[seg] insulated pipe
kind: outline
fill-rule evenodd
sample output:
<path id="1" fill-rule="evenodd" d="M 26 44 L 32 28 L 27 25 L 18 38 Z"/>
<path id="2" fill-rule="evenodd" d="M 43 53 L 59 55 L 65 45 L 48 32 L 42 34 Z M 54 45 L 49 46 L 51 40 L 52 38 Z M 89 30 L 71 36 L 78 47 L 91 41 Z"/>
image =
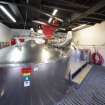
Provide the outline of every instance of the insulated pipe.
<path id="1" fill-rule="evenodd" d="M 58 44 L 58 43 L 53 45 L 53 46 L 58 47 L 64 47 L 70 43 L 71 43 L 72 39 L 72 31 L 68 31 L 66 38 L 64 42 Z"/>

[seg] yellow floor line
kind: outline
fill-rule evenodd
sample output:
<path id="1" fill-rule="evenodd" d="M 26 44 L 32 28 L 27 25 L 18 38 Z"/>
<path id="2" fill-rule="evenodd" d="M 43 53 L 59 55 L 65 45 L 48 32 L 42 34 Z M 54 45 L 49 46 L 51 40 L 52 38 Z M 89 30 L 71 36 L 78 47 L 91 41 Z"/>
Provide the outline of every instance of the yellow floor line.
<path id="1" fill-rule="evenodd" d="M 74 79 L 73 77 L 73 82 L 80 84 L 81 84 L 81 83 L 85 78 L 91 69 L 92 67 L 92 65 L 87 65 Z"/>

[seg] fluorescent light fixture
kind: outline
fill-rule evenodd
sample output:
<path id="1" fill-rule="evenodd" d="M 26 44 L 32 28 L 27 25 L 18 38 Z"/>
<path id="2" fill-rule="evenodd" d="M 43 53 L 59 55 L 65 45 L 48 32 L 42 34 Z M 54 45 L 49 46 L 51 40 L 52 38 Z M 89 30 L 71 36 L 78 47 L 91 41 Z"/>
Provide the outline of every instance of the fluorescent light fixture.
<path id="1" fill-rule="evenodd" d="M 54 9 L 52 15 L 55 16 L 58 11 L 57 9 Z M 50 24 L 53 19 L 51 16 L 48 21 L 48 24 L 49 22 Z"/>
<path id="2" fill-rule="evenodd" d="M 59 30 L 61 30 L 65 31 L 67 29 L 63 28 L 59 28 Z"/>
<path id="3" fill-rule="evenodd" d="M 0 9 L 10 18 L 13 22 L 16 22 L 15 18 L 8 12 L 4 6 L 0 5 Z"/>
<path id="4" fill-rule="evenodd" d="M 55 9 L 54 10 L 52 14 L 54 17 L 58 11 L 59 10 Z"/>
<path id="5" fill-rule="evenodd" d="M 29 31 L 34 32 L 34 29 L 32 28 L 29 29 L 31 30 Z"/>
<path id="6" fill-rule="evenodd" d="M 46 25 L 46 23 L 38 20 L 33 20 L 32 22 L 39 24 Z"/>
<path id="7" fill-rule="evenodd" d="M 86 26 L 86 24 L 82 24 L 84 25 L 81 25 L 72 29 L 74 31 L 82 28 Z"/>
<path id="8" fill-rule="evenodd" d="M 48 23 L 52 23 L 50 22 L 54 19 L 53 18 L 49 18 Z"/>

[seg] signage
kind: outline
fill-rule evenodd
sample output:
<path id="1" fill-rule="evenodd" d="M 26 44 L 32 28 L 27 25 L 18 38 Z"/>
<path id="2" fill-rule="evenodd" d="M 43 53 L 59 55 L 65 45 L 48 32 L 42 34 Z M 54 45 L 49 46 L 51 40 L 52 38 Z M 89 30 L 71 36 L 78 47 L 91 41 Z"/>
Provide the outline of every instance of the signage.
<path id="1" fill-rule="evenodd" d="M 24 81 L 24 87 L 29 87 L 30 85 L 30 81 Z"/>
<path id="2" fill-rule="evenodd" d="M 31 80 L 32 68 L 30 67 L 28 68 L 23 68 L 21 69 L 21 73 L 23 77 L 24 85 L 24 87 L 29 87 L 31 84 Z"/>

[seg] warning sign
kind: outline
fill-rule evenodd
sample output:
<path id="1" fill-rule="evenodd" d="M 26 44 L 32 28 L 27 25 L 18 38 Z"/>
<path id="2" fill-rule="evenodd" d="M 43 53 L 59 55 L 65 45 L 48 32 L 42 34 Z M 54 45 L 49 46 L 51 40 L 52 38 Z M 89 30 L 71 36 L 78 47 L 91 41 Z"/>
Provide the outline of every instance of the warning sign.
<path id="1" fill-rule="evenodd" d="M 32 73 L 32 68 L 30 67 L 28 68 L 22 68 L 21 72 L 23 76 L 24 75 L 31 75 Z"/>
<path id="2" fill-rule="evenodd" d="M 29 87 L 31 85 L 30 80 L 31 82 L 32 69 L 33 68 L 29 67 L 27 68 L 23 68 L 21 69 L 21 73 L 23 77 L 24 83 L 24 87 Z"/>
<path id="3" fill-rule="evenodd" d="M 23 80 L 26 81 L 30 81 L 31 80 L 31 76 L 23 76 Z"/>
<path id="4" fill-rule="evenodd" d="M 29 87 L 30 85 L 30 81 L 24 81 L 24 87 Z"/>

